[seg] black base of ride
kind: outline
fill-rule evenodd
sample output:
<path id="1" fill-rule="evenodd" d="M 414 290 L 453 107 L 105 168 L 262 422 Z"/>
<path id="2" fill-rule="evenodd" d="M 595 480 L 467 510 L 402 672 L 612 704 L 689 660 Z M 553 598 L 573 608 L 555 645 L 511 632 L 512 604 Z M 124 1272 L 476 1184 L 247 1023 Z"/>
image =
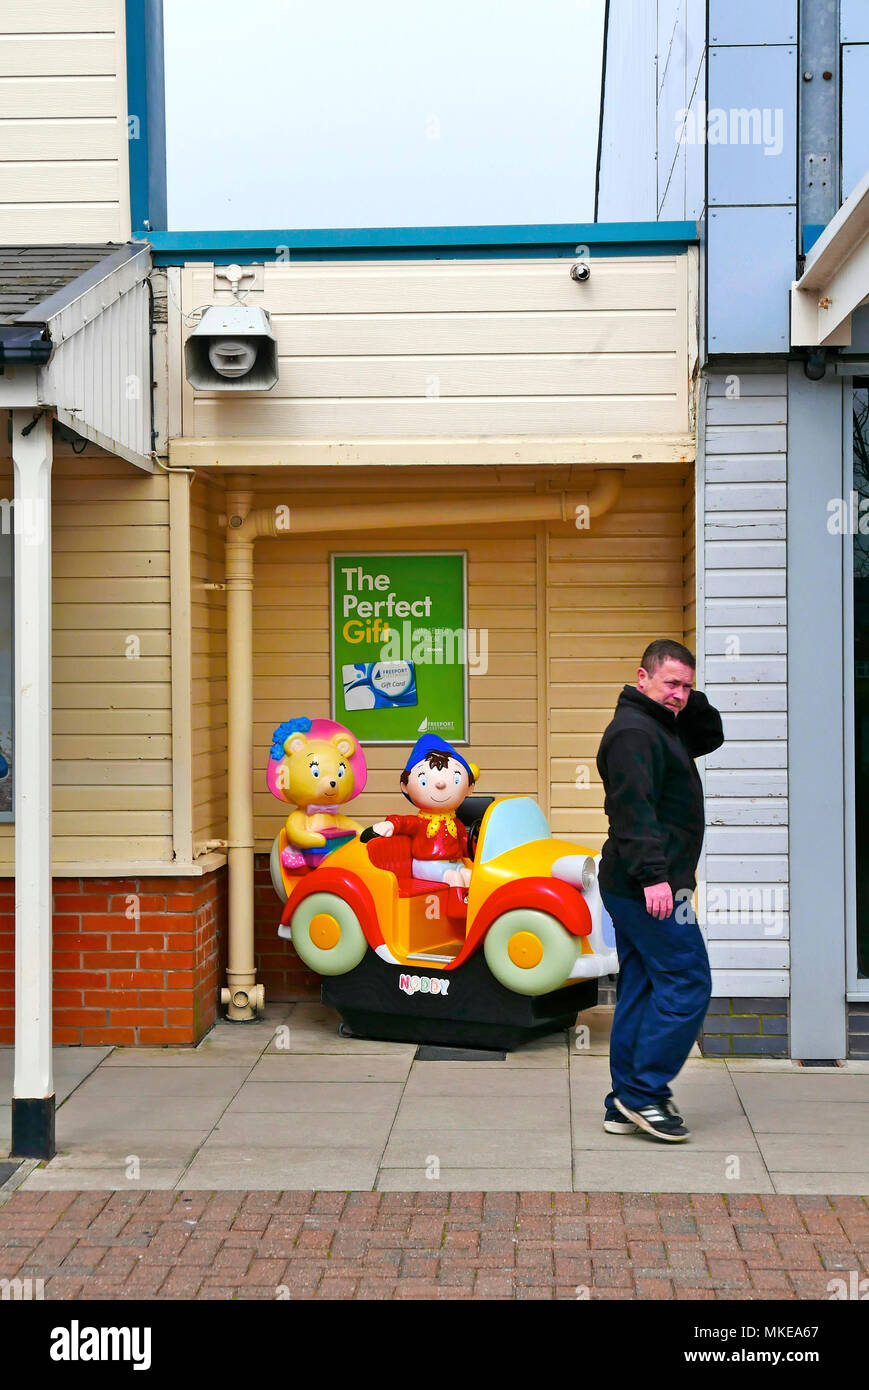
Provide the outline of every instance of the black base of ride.
<path id="1" fill-rule="evenodd" d="M 389 964 L 369 950 L 359 965 L 345 975 L 322 978 L 321 1001 L 337 1010 L 352 1034 L 362 1038 L 511 1051 L 532 1039 L 573 1027 L 577 1013 L 597 1003 L 597 980 L 581 981 L 539 997 L 522 996 L 507 989 L 492 976 L 481 949 L 456 972 L 443 971 L 423 960 L 406 967 Z M 447 993 L 407 992 L 400 987 L 401 979 L 415 976 L 447 983 Z"/>

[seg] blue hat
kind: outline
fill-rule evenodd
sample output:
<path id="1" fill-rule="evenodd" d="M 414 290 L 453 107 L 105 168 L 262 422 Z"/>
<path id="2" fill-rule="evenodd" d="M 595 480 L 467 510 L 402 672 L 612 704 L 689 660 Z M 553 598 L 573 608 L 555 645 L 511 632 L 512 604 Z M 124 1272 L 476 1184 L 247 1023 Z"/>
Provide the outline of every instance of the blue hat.
<path id="1" fill-rule="evenodd" d="M 474 764 L 469 762 L 450 744 L 439 735 L 426 733 L 416 743 L 410 753 L 405 765 L 404 771 L 409 773 L 413 767 L 423 760 L 432 752 L 438 752 L 458 761 L 467 770 L 471 783 L 476 782 L 480 775 L 480 769 Z M 404 795 L 408 795 L 405 790 Z"/>

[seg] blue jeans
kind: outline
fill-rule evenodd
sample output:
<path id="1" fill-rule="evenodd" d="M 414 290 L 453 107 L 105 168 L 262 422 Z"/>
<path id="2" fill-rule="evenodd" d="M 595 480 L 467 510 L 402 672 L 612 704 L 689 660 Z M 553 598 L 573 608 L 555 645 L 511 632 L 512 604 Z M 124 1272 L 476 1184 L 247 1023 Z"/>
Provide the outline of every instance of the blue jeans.
<path id="1" fill-rule="evenodd" d="M 679 1073 L 696 1039 L 711 997 L 711 975 L 706 947 L 689 902 L 677 903 L 674 913 L 661 921 L 651 916 L 641 902 L 603 892 L 603 901 L 613 920 L 619 963 L 617 998 L 611 1033 L 610 1050 L 612 1089 L 605 1101 L 606 1110 L 615 1110 L 614 1095 L 632 1109 L 671 1098 L 669 1082 Z"/>

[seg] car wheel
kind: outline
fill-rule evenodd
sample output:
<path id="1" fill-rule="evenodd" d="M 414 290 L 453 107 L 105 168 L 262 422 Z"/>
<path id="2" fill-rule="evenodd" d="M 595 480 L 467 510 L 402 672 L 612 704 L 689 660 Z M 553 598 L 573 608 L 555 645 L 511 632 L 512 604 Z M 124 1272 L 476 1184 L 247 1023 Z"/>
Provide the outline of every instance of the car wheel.
<path id="1" fill-rule="evenodd" d="M 270 874 L 272 883 L 276 893 L 282 903 L 287 903 L 287 894 L 281 873 L 280 854 L 280 833 L 274 839 L 270 855 Z"/>
<path id="2" fill-rule="evenodd" d="M 367 949 L 367 941 L 356 913 L 344 900 L 332 893 L 322 892 L 306 896 L 293 914 L 290 925 L 292 943 L 302 961 L 311 969 L 322 975 L 341 975 L 350 971 L 362 961 Z"/>
<path id="3" fill-rule="evenodd" d="M 504 913 L 493 922 L 484 940 L 484 955 L 494 977 L 508 989 L 523 995 L 540 995 L 551 991 L 566 983 L 580 951 L 579 939 L 573 936 L 552 915 L 533 909 L 516 909 Z"/>

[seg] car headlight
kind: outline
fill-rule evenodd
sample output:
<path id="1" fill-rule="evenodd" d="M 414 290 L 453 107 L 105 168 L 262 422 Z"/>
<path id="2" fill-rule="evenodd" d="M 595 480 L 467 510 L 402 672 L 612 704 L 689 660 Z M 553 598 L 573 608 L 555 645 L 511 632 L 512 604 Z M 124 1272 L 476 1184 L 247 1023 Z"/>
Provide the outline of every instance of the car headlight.
<path id="1" fill-rule="evenodd" d="M 582 887 L 584 891 L 589 892 L 594 888 L 596 881 L 596 872 L 595 861 L 591 856 L 587 856 L 582 867 L 581 876 Z"/>

